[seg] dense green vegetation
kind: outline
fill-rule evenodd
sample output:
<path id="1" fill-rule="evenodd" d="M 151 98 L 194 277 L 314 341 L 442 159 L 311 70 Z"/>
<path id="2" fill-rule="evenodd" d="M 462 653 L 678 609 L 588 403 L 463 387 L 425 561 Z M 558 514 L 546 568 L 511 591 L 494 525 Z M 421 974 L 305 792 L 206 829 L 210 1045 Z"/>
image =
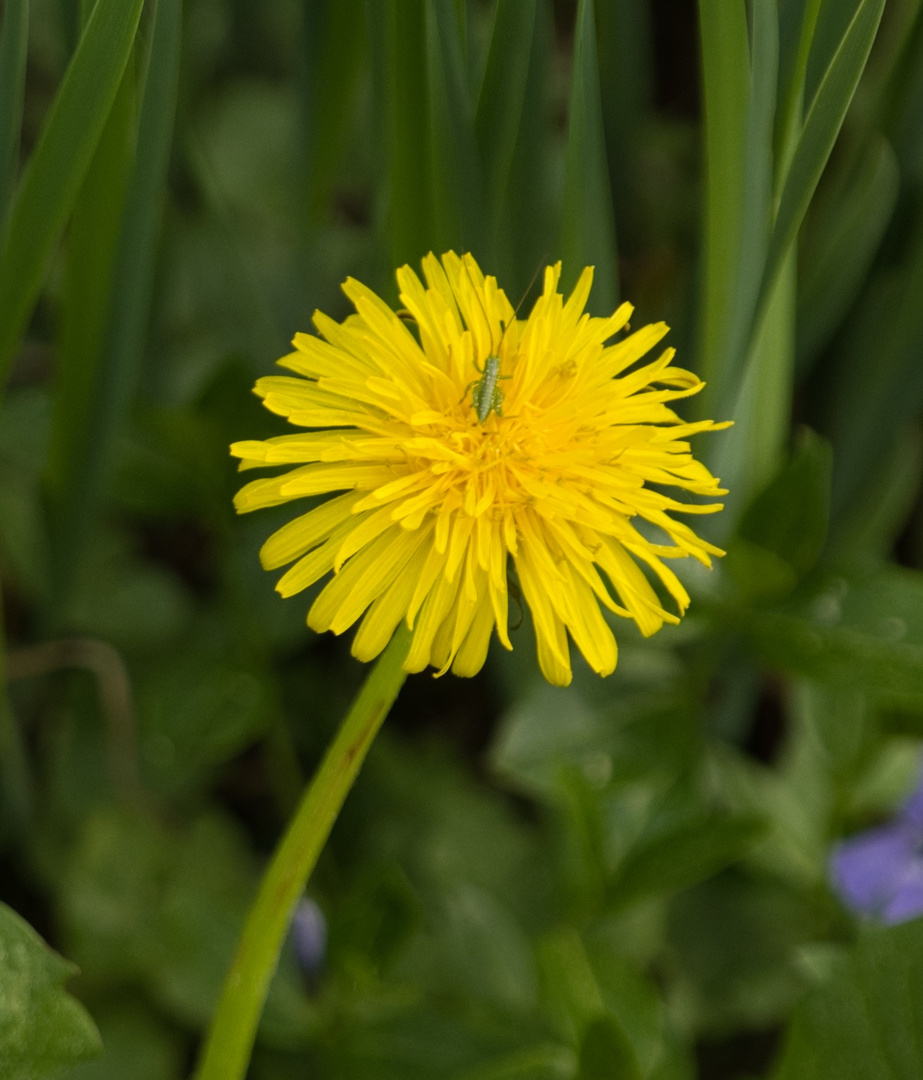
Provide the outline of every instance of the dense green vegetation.
<path id="1" fill-rule="evenodd" d="M 694 599 L 686 620 L 647 640 L 618 619 L 619 669 L 601 681 L 576 657 L 574 685 L 554 690 L 539 676 L 529 616 L 475 679 L 410 677 L 371 753 L 309 887 L 329 927 L 323 966 L 306 973 L 288 944 L 266 1006 L 251 1069 L 252 1080 L 732 1080 L 918 1080 L 923 1073 L 923 920 L 893 924 L 849 912 L 831 884 L 830 852 L 840 839 L 890 817 L 917 782 L 923 726 L 923 5 L 909 0 L 294 0 L 4 0 L 0 41 L 0 559 L 4 637 L 0 649 L 0 1037 L 3 1080 L 177 1080 L 190 1075 L 262 868 L 365 673 L 343 640 L 305 628 L 305 597 L 281 601 L 256 552 L 289 509 L 236 518 L 230 442 L 283 433 L 250 391 L 317 308 L 340 320 L 350 309 L 338 286 L 350 274 L 396 302 L 394 268 L 433 252 L 470 250 L 516 302 L 540 263 L 563 258 L 565 287 L 594 263 L 593 313 L 631 299 L 635 325 L 666 319 L 681 362 L 709 383 L 683 415 L 737 421 L 696 448 L 731 491 L 707 534 L 729 552 L 713 571 L 677 568 Z"/>

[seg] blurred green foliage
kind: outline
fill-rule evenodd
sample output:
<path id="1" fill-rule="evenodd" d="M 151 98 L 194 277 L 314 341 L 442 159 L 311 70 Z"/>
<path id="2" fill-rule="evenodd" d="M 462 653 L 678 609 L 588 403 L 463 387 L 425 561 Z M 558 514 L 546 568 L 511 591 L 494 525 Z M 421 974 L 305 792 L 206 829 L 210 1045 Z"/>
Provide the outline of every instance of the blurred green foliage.
<path id="1" fill-rule="evenodd" d="M 349 273 L 394 299 L 393 267 L 436 249 L 470 250 L 517 301 L 541 262 L 565 257 L 565 280 L 596 264 L 595 312 L 630 298 L 639 322 L 667 318 L 683 361 L 710 382 L 696 410 L 738 423 L 701 451 L 732 489 L 715 529 L 729 556 L 711 573 L 680 567 L 694 604 L 684 624 L 647 641 L 620 625 L 620 669 L 604 683 L 580 669 L 567 692 L 540 682 L 528 620 L 473 682 L 415 676 L 405 688 L 336 827 L 311 888 L 330 925 L 324 970 L 306 978 L 288 947 L 273 985 L 250 1074 L 256 1080 L 513 1080 L 919 1079 L 923 1003 L 923 926 L 861 927 L 830 892 L 827 862 L 832 841 L 890 813 L 914 783 L 923 733 L 923 363 L 923 6 L 910 0 L 542 0 L 5 0 L 0 38 L 0 556 L 6 646 L 0 656 L 0 895 L 81 971 L 57 957 L 9 907 L 0 906 L 0 1070 L 4 1077 L 172 1080 L 188 1075 L 266 855 L 363 675 L 342 641 L 317 639 L 303 627 L 304 598 L 282 603 L 256 559 L 275 512 L 236 521 L 228 442 L 279 433 L 249 391 L 316 308 L 344 317 L 338 284 Z"/>

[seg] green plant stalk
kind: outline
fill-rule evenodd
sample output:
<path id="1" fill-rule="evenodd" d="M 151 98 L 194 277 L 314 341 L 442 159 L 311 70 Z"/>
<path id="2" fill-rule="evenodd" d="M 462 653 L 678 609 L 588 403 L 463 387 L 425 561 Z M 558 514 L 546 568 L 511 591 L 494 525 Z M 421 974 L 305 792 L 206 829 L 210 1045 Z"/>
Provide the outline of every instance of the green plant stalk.
<path id="1" fill-rule="evenodd" d="M 808 0 L 805 6 L 796 59 L 789 86 L 782 106 L 779 128 L 779 146 L 776 181 L 776 201 L 780 196 L 803 124 L 804 102 L 804 90 L 809 58 L 822 0 Z"/>
<path id="2" fill-rule="evenodd" d="M 795 344 L 794 319 L 795 314 L 796 254 L 792 248 L 783 263 L 761 321 L 756 328 L 741 387 L 733 413 L 737 423 L 722 443 L 717 462 L 717 473 L 731 493 L 726 520 L 721 522 L 722 540 L 726 537 L 751 499 L 771 480 L 784 461 L 790 426 Z"/>
<path id="3" fill-rule="evenodd" d="M 22 836 L 30 821 L 32 805 L 32 785 L 21 734 L 9 699 L 6 663 L 6 645 L 3 620 L 2 597 L 0 595 L 0 807 L 5 808 L 16 831 Z"/>
<path id="4" fill-rule="evenodd" d="M 262 1009 L 292 914 L 369 749 L 405 679 L 402 666 L 409 648 L 410 632 L 403 622 L 366 680 L 326 754 L 264 876 L 240 938 L 237 953 L 228 973 L 195 1078 L 199 1080 L 244 1080 Z"/>
<path id="5" fill-rule="evenodd" d="M 8 0 L 5 6 L 0 31 L 0 100 L 5 104 L 0 113 L 0 237 L 3 234 L 17 172 L 24 93 L 26 62 L 28 48 L 29 0 Z"/>

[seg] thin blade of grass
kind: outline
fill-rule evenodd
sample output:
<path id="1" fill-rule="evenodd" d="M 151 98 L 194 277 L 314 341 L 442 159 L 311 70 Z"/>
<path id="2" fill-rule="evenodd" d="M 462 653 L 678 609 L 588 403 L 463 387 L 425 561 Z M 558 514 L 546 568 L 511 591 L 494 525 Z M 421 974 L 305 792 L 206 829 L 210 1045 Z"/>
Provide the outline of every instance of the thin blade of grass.
<path id="1" fill-rule="evenodd" d="M 596 313 L 609 313 L 615 308 L 619 293 L 617 247 L 602 115 L 593 0 L 579 0 L 576 18 L 562 214 L 560 247 L 563 264 L 563 282 L 565 290 L 574 285 L 583 267 L 590 265 L 595 267 L 593 295 L 589 306 Z"/>
<path id="2" fill-rule="evenodd" d="M 70 213 L 116 93 L 132 47 L 143 0 L 98 0 L 58 91 L 35 150 L 29 162 L 11 212 L 8 230 L 0 257 L 0 384 L 4 383 L 23 329 L 39 290 L 45 265 Z"/>
<path id="3" fill-rule="evenodd" d="M 700 372 L 710 390 L 708 394 L 718 396 L 734 311 L 744 219 L 744 200 L 749 88 L 749 42 L 744 5 L 717 0 L 700 0 L 699 11 L 704 96 L 706 185 L 705 208 L 705 291 L 701 316 Z"/>
<path id="4" fill-rule="evenodd" d="M 558 237 L 559 201 L 553 191 L 553 179 L 558 163 L 555 157 L 558 145 L 550 136 L 549 111 L 548 66 L 551 61 L 553 28 L 550 11 L 543 5 L 537 11 L 527 74 L 524 101 L 510 166 L 509 178 L 500 212 L 497 236 L 498 264 L 509 295 L 519 298 L 532 280 L 537 267 L 555 251 Z"/>
<path id="5" fill-rule="evenodd" d="M 805 246 L 802 258 L 803 274 L 798 300 L 798 363 L 802 372 L 807 370 L 848 312 L 856 298 L 886 231 L 897 201 L 900 177 L 896 156 L 886 138 L 879 136 L 873 141 L 849 176 L 832 188 L 812 211 L 810 230 L 813 242 Z"/>
<path id="6" fill-rule="evenodd" d="M 306 0 L 304 10 L 305 44 L 306 48 L 305 113 L 307 152 L 307 197 L 309 218 L 313 223 L 322 216 L 327 206 L 341 149 L 350 123 L 368 43 L 368 29 L 365 18 L 365 9 L 333 0 Z"/>
<path id="7" fill-rule="evenodd" d="M 428 0 L 426 7 L 426 53 L 430 112 L 431 190 L 435 214 L 433 240 L 441 251 L 450 248 L 472 250 L 488 267 L 495 262 L 488 224 L 487 203 L 479 149 L 475 135 L 473 111 L 466 76 L 465 56 L 458 18 L 453 0 Z"/>
<path id="8" fill-rule="evenodd" d="M 617 234 L 621 248 L 636 250 L 645 243 L 640 233 L 643 216 L 639 212 L 639 136 L 645 127 L 652 101 L 654 80 L 652 38 L 653 15 L 648 0 L 608 0 L 596 6 L 596 23 L 603 119 Z"/>
<path id="9" fill-rule="evenodd" d="M 862 0 L 811 0 L 809 7 L 816 9 L 803 75 L 805 103 L 813 100 L 849 26 L 861 5 Z"/>
<path id="10" fill-rule="evenodd" d="M 923 304 L 923 223 L 919 213 L 900 264 L 878 279 L 844 340 L 828 395 L 829 401 L 826 422 L 834 448 L 834 514 L 838 517 L 860 502 L 890 452 L 904 425 L 917 417 L 923 396 Z"/>
<path id="11" fill-rule="evenodd" d="M 387 4 L 374 0 L 367 5 L 373 61 L 382 105 L 382 127 L 385 133 L 382 149 L 387 161 L 388 191 L 388 230 L 390 234 L 390 256 L 392 267 L 410 263 L 417 265 L 431 244 L 431 208 L 428 175 L 428 114 L 426 72 L 423 60 L 426 44 L 423 6 L 411 0 L 388 0 Z M 393 290 L 393 275 L 387 274 L 388 287 Z"/>
<path id="12" fill-rule="evenodd" d="M 494 228 L 498 222 L 510 174 L 516 142 L 522 116 L 536 20 L 536 0 L 498 0 L 487 63 L 478 99 L 474 124 L 484 168 L 485 181 Z"/>
<path id="13" fill-rule="evenodd" d="M 137 151 L 127 194 L 112 278 L 111 307 L 93 392 L 87 403 L 85 452 L 72 455 L 64 488 L 63 522 L 68 548 L 62 565 L 58 565 L 59 587 L 65 592 L 93 515 L 115 437 L 128 412 L 140 372 L 152 296 L 155 258 L 177 103 L 182 25 L 182 0 L 157 0 L 152 22 L 150 48 L 138 125 Z"/>
<path id="14" fill-rule="evenodd" d="M 749 33 L 741 12 L 734 13 L 734 5 L 701 4 L 706 87 L 706 150 L 708 159 L 706 307 L 704 332 L 703 375 L 708 386 L 701 408 L 709 414 L 731 417 L 744 375 L 769 238 L 772 213 L 773 141 L 779 56 L 778 17 L 776 0 L 755 0 Z"/>
<path id="15" fill-rule="evenodd" d="M 29 0 L 7 0 L 0 29 L 0 102 L 4 103 L 0 113 L 0 237 L 2 237 L 17 173 L 27 53 L 29 14 Z"/>
<path id="16" fill-rule="evenodd" d="M 774 225 L 761 290 L 761 305 L 766 302 L 785 258 L 795 241 L 806 212 L 828 160 L 870 53 L 884 9 L 884 0 L 862 0 L 826 71 L 810 106 L 786 176 Z"/>
<path id="17" fill-rule="evenodd" d="M 748 353 L 744 377 L 732 413 L 736 423 L 719 445 L 717 471 L 729 492 L 726 501 L 727 510 L 715 524 L 722 541 L 728 536 L 749 503 L 770 481 L 782 465 L 791 428 L 791 403 L 795 348 L 795 260 L 793 251 L 784 265 Z"/>
<path id="18" fill-rule="evenodd" d="M 60 327 L 53 388 L 48 477 L 53 500 L 57 501 L 72 479 L 75 460 L 84 458 L 92 432 L 88 429 L 90 406 L 101 358 L 106 324 L 110 311 L 114 261 L 121 227 L 125 196 L 134 156 L 136 136 L 136 77 L 131 62 L 127 67 L 80 190 L 68 228 L 61 305 Z"/>

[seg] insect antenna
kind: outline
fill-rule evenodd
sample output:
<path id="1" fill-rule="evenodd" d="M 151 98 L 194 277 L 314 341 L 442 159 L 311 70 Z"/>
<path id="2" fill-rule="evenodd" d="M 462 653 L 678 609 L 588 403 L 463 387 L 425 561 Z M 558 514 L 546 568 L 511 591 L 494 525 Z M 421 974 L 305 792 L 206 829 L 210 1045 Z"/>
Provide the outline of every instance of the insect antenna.
<path id="1" fill-rule="evenodd" d="M 503 327 L 499 343 L 494 348 L 493 331 L 480 291 L 474 281 L 468 260 L 471 256 L 466 252 L 461 258 L 477 301 L 487 322 L 490 338 L 490 351 L 480 367 L 475 358 L 474 365 L 482 378 L 472 381 L 466 389 L 465 394 L 473 387 L 472 396 L 472 404 L 481 424 L 486 421 L 491 411 L 495 411 L 498 417 L 502 415 L 503 393 L 497 383 L 512 376 L 500 374 L 500 359 L 499 352 L 506 334 L 511 324 L 516 322 L 518 311 L 532 287 L 539 271 L 537 267 L 531 283 L 514 311 L 512 318 L 508 319 Z"/>
<path id="2" fill-rule="evenodd" d="M 500 339 L 495 350 L 493 346 L 492 331 L 490 327 L 490 322 L 483 301 L 473 278 L 467 259 L 471 256 L 469 251 L 462 255 L 461 260 L 475 295 L 491 334 L 491 355 L 497 355 L 506 333 L 512 323 L 516 321 L 520 309 L 532 290 L 539 274 L 546 260 L 544 254 L 540 259 L 526 288 L 515 307 L 511 318 L 504 324 Z"/>

